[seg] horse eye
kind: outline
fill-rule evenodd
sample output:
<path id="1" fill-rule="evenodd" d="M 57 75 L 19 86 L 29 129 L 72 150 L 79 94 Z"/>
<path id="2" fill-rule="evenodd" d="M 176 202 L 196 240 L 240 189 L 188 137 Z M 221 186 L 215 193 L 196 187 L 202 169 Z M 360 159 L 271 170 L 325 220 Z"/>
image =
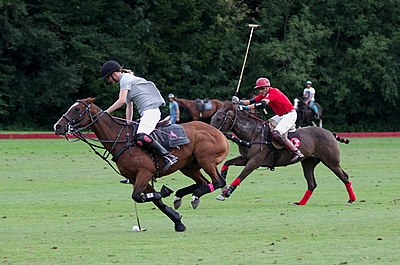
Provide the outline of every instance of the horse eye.
<path id="1" fill-rule="evenodd" d="M 80 108 L 76 107 L 78 108 L 75 108 L 75 111 L 78 111 L 76 112 L 80 111 Z"/>

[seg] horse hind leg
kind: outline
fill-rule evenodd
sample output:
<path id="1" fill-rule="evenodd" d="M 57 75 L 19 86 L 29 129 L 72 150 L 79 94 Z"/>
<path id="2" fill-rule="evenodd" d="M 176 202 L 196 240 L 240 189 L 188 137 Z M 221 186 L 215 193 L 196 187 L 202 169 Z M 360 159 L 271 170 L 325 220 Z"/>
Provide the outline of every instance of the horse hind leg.
<path id="1" fill-rule="evenodd" d="M 335 165 L 337 166 L 328 166 L 329 169 L 342 181 L 345 186 L 346 189 L 349 196 L 348 204 L 349 203 L 353 203 L 355 200 L 356 202 L 356 196 L 352 186 L 352 182 L 349 181 L 349 178 L 346 172 L 342 169 L 340 165 Z"/>
<path id="2" fill-rule="evenodd" d="M 174 202 L 173 200 L 174 208 L 177 209 L 181 206 L 182 202 L 182 198 L 187 195 L 190 194 L 191 194 L 200 186 L 197 184 L 193 184 L 191 185 L 180 189 L 175 193 Z"/>
<path id="3" fill-rule="evenodd" d="M 199 198 L 203 195 L 202 192 L 207 193 L 207 188 L 209 193 L 211 189 L 211 185 L 207 179 L 201 174 L 200 169 L 197 165 L 196 167 L 192 167 L 181 169 L 181 172 L 195 181 L 196 183 L 181 189 L 177 190 L 174 200 L 174 208 L 177 209 L 179 208 L 182 202 L 182 198 L 187 195 L 191 193 L 193 194 L 191 203 L 194 210 L 196 209 L 200 202 Z"/>

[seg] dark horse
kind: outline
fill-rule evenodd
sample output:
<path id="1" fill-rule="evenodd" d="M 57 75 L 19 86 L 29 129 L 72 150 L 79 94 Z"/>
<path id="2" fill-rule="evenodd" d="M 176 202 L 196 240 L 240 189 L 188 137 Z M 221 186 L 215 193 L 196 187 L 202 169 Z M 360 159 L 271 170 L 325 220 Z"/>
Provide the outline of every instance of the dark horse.
<path id="1" fill-rule="evenodd" d="M 310 107 L 305 104 L 305 100 L 302 96 L 298 98 L 294 99 L 294 105 L 297 112 L 297 119 L 296 123 L 297 127 L 302 127 L 310 125 L 315 126 L 316 126 L 316 122 L 318 121 L 318 126 L 322 128 L 322 121 L 323 111 L 321 105 L 317 103 L 314 104 L 318 107 L 319 116 L 320 117 L 316 118 L 315 114 L 311 109 Z"/>
<path id="2" fill-rule="evenodd" d="M 196 101 L 194 100 L 183 99 L 179 98 L 175 98 L 175 101 L 183 108 L 188 110 L 191 116 L 193 121 L 196 121 L 205 119 L 210 118 L 215 114 L 217 110 L 221 109 L 224 107 L 224 103 L 219 100 L 215 99 L 208 100 L 210 101 L 212 106 L 211 109 L 207 110 L 200 111 L 197 107 L 196 105 Z"/>
<path id="3" fill-rule="evenodd" d="M 132 196 L 133 200 L 139 203 L 152 202 L 175 223 L 175 231 L 182 231 L 186 229 L 181 220 L 181 215 L 171 208 L 163 203 L 161 199 L 171 194 L 172 190 L 167 189 L 163 191 L 164 186 L 160 192 L 156 192 L 153 186 L 149 184 L 150 180 L 167 175 L 179 170 L 185 175 L 194 180 L 196 183 L 177 191 L 174 201 L 175 210 L 180 207 L 182 197 L 188 194 L 192 194 L 192 207 L 195 208 L 199 205 L 201 196 L 223 187 L 226 183 L 219 173 L 217 167 L 227 156 L 229 149 L 229 144 L 223 134 L 215 128 L 205 123 L 197 121 L 181 124 L 190 142 L 170 150 L 174 155 L 178 157 L 179 161 L 167 170 L 163 171 L 163 159 L 145 151 L 136 145 L 132 138 L 134 134 L 133 123 L 128 123 L 117 119 L 109 115 L 93 103 L 94 99 L 90 98 L 76 101 L 54 126 L 56 135 L 64 135 L 71 133 L 90 145 L 92 149 L 102 147 L 92 144 L 81 131 L 89 128 L 94 132 L 108 154 L 112 155 L 121 174 L 134 184 Z M 202 174 L 200 169 L 204 170 L 211 178 L 211 184 Z M 108 161 L 104 154 L 102 158 Z"/>
<path id="4" fill-rule="evenodd" d="M 244 166 L 243 170 L 237 178 L 232 182 L 230 186 L 224 188 L 222 194 L 217 199 L 223 200 L 231 195 L 231 194 L 251 172 L 260 167 L 268 167 L 272 169 L 278 166 L 285 166 L 290 164 L 291 157 L 291 153 L 285 149 L 279 150 L 272 146 L 267 137 L 271 131 L 269 122 L 260 119 L 246 111 L 239 111 L 234 105 L 229 109 L 219 110 L 213 117 L 210 124 L 223 132 L 232 131 L 236 136 L 226 135 L 239 144 L 239 148 L 240 156 L 226 161 L 221 169 L 221 175 L 226 178 L 228 170 L 230 165 L 240 166 Z M 344 140 L 325 129 L 313 126 L 297 129 L 299 135 L 293 142 L 301 143 L 299 148 L 305 157 L 301 162 L 308 189 L 302 199 L 294 204 L 301 205 L 305 205 L 317 186 L 314 174 L 315 167 L 321 162 L 326 166 L 344 183 L 349 195 L 349 204 L 357 200 L 348 176 L 340 165 L 340 153 L 337 141 L 348 142 L 348 140 Z"/>

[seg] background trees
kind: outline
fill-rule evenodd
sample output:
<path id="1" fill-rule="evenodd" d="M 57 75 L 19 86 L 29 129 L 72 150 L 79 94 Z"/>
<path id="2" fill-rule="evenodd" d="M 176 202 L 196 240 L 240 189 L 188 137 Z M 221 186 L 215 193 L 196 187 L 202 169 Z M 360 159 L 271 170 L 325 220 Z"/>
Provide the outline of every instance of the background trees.
<path id="1" fill-rule="evenodd" d="M 399 97 L 400 36 L 398 10 L 400 6 L 400 0 L 377 1 L 365 0 L 361 6 L 359 1 L 304 1 L 287 0 L 283 1 L 187 0 L 176 1 L 162 0 L 111 1 L 103 0 L 78 1 L 44 0 L 3 0 L 0 5 L 0 129 L 51 129 L 52 125 L 68 106 L 78 98 L 94 96 L 101 107 L 105 108 L 115 100 L 117 95 L 116 88 L 107 87 L 98 77 L 101 64 L 107 59 L 116 59 L 139 75 L 155 82 L 164 96 L 171 92 L 183 98 L 209 98 L 229 99 L 234 92 L 242 63 L 249 32 L 246 23 L 258 23 L 263 25 L 255 31 L 243 80 L 240 96 L 246 97 L 251 91 L 258 76 L 268 76 L 273 85 L 283 90 L 292 99 L 301 92 L 307 79 L 311 79 L 317 90 L 317 99 L 325 109 L 325 125 L 336 131 L 351 130 L 363 131 L 374 130 L 400 130 L 397 108 Z"/>

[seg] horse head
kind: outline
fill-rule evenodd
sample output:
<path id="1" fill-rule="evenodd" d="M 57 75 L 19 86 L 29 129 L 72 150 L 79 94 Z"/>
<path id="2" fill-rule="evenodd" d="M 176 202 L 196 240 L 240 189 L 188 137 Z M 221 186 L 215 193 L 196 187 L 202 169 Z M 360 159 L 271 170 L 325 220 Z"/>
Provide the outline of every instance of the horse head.
<path id="1" fill-rule="evenodd" d="M 252 138 L 255 131 L 259 126 L 265 126 L 262 124 L 268 124 L 267 122 L 259 118 L 253 114 L 247 111 L 243 111 L 239 110 L 237 104 L 233 104 L 233 105 L 224 109 L 218 110 L 212 118 L 210 125 L 218 129 L 223 132 L 231 131 L 242 139 L 247 140 Z"/>
<path id="2" fill-rule="evenodd" d="M 62 116 L 54 126 L 55 134 L 60 135 L 65 135 L 68 133 L 72 133 L 81 131 L 88 128 L 100 117 L 99 113 L 104 114 L 99 107 L 92 103 L 96 100 L 93 98 L 86 98 L 88 99 L 78 100 L 72 105 L 70 107 L 66 113 L 62 115 Z"/>
<path id="3" fill-rule="evenodd" d="M 227 132 L 227 131 L 231 130 L 235 123 L 236 113 L 238 111 L 233 111 L 231 110 L 231 106 L 218 110 L 211 119 L 211 121 L 210 125 L 214 127 L 223 132 Z"/>

